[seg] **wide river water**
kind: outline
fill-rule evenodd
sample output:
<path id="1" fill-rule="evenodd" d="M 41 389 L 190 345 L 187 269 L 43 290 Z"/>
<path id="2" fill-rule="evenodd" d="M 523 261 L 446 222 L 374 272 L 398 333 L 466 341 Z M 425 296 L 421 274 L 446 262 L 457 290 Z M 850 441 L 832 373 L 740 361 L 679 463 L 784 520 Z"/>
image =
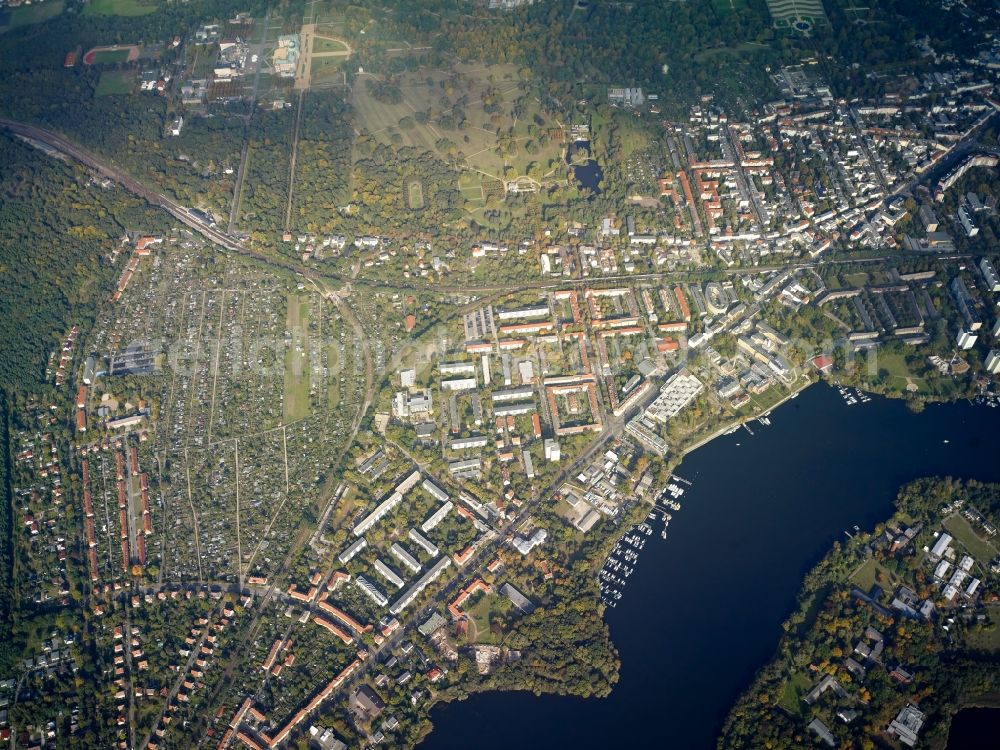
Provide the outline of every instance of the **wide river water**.
<path id="1" fill-rule="evenodd" d="M 769 428 L 752 421 L 753 437 L 745 429 L 711 442 L 687 456 L 676 473 L 694 483 L 682 498 L 682 510 L 674 513 L 666 542 L 656 532 L 649 539 L 617 607 L 606 612 L 611 636 L 621 655 L 621 680 L 607 699 L 585 699 L 524 693 L 486 693 L 432 710 L 434 729 L 420 750 L 451 750 L 468 745 L 480 750 L 609 748 L 711 750 L 730 706 L 773 654 L 805 573 L 855 524 L 868 530 L 891 515 L 893 499 L 900 485 L 920 477 L 938 475 L 1000 482 L 1000 409 L 961 403 L 928 406 L 922 414 L 911 413 L 901 401 L 878 398 L 848 406 L 835 388 L 817 384 L 773 412 Z"/>

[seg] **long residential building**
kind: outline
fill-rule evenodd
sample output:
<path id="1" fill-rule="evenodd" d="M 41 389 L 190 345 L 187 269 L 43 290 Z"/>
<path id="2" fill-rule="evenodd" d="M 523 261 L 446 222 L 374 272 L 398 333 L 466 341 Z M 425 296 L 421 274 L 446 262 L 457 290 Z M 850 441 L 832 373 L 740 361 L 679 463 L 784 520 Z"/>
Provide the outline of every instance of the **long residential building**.
<path id="1" fill-rule="evenodd" d="M 509 320 L 524 319 L 532 319 L 548 317 L 551 313 L 547 304 L 540 304 L 538 305 L 515 309 L 503 310 L 496 311 L 496 318 L 503 321 Z"/>
<path id="2" fill-rule="evenodd" d="M 368 596 L 380 607 L 384 607 L 388 604 L 388 599 L 376 586 L 361 575 L 358 575 L 355 579 L 355 585 Z"/>
<path id="3" fill-rule="evenodd" d="M 443 504 L 429 517 L 425 520 L 421 526 L 421 531 L 427 533 L 437 526 L 448 514 L 454 508 L 454 503 L 449 500 Z"/>
<path id="4" fill-rule="evenodd" d="M 494 416 L 498 417 L 515 416 L 529 413 L 535 410 L 537 405 L 532 401 L 527 402 L 520 402 L 500 404 L 496 404 L 493 409 Z"/>
<path id="5" fill-rule="evenodd" d="M 401 589 L 405 585 L 405 581 L 382 561 L 381 559 L 376 559 L 374 563 L 374 568 L 385 580 L 394 585 L 397 589 Z"/>
<path id="6" fill-rule="evenodd" d="M 353 532 L 356 536 L 361 536 L 393 510 L 403 498 L 406 493 L 420 480 L 420 472 L 415 470 L 397 486 L 395 490 L 370 513 L 354 527 Z"/>
<path id="7" fill-rule="evenodd" d="M 453 363 L 440 363 L 439 370 L 442 375 L 446 375 L 467 374 L 474 375 L 476 371 L 475 364 L 467 362 L 457 362 Z"/>
<path id="8" fill-rule="evenodd" d="M 445 391 L 452 391 L 475 390 L 478 386 L 476 377 L 470 378 L 459 378 L 441 381 L 441 389 Z"/>
<path id="9" fill-rule="evenodd" d="M 390 548 L 390 552 L 404 565 L 414 573 L 419 573 L 422 567 L 418 561 L 398 543 L 394 542 Z"/>
<path id="10" fill-rule="evenodd" d="M 390 614 L 398 615 L 418 597 L 445 569 L 451 565 L 451 559 L 446 556 L 439 560 L 415 583 L 400 596 L 401 597 L 389 607 Z"/>
<path id="11" fill-rule="evenodd" d="M 440 553 L 440 549 L 416 529 L 410 528 L 408 535 L 411 541 L 412 541 L 422 548 L 426 553 L 432 557 L 437 557 Z"/>
<path id="12" fill-rule="evenodd" d="M 450 450 L 455 451 L 459 451 L 485 447 L 489 441 L 485 435 L 474 435 L 463 438 L 457 438 L 450 441 L 449 446 Z"/>
<path id="13" fill-rule="evenodd" d="M 434 498 L 441 502 L 446 502 L 449 498 L 448 494 L 431 480 L 426 478 L 422 483 L 422 487 Z"/>
<path id="14" fill-rule="evenodd" d="M 492 399 L 493 403 L 523 400 L 532 398 L 534 394 L 534 389 L 530 386 L 521 386 L 512 388 L 497 390 L 492 393 Z"/>
<path id="15" fill-rule="evenodd" d="M 359 552 L 367 546 L 367 540 L 360 538 L 347 547 L 338 557 L 339 561 L 345 564 L 351 560 Z"/>

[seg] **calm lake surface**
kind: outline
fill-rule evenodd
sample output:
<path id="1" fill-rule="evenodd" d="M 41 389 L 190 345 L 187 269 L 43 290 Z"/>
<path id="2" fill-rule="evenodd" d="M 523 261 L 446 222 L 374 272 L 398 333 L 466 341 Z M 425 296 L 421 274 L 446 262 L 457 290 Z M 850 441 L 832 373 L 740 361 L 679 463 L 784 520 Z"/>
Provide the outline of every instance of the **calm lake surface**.
<path id="1" fill-rule="evenodd" d="M 659 538 L 659 527 L 646 545 L 617 607 L 606 612 L 612 638 L 622 656 L 621 680 L 608 699 L 590 700 L 523 693 L 488 693 L 436 708 L 431 715 L 435 728 L 420 750 L 452 750 L 472 741 L 478 750 L 612 748 L 697 750 L 713 748 L 729 707 L 773 654 L 805 573 L 855 524 L 866 530 L 889 517 L 899 485 L 923 476 L 940 475 L 1000 482 L 1000 409 L 962 403 L 930 406 L 921 414 L 912 414 L 902 402 L 878 398 L 848 407 L 836 389 L 818 384 L 771 413 L 772 427 L 751 423 L 754 437 L 744 430 L 715 440 L 686 457 L 677 474 L 695 483 L 681 499 L 684 508 L 674 514 L 666 542 Z"/>
<path id="2" fill-rule="evenodd" d="M 995 750 L 1000 742 L 1000 709 L 994 708 L 974 708 L 961 710 L 954 718 L 950 732 L 947 750 Z"/>

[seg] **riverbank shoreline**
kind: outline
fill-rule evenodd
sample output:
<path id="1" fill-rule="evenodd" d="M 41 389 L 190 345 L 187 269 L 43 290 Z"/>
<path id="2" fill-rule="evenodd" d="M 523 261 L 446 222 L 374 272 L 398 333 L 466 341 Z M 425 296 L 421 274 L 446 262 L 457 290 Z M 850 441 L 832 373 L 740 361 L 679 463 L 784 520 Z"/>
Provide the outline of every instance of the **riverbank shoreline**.
<path id="1" fill-rule="evenodd" d="M 780 400 L 782 406 L 799 394 L 796 408 L 784 410 L 767 430 L 756 430 L 753 438 L 722 439 L 736 421 L 713 431 L 684 450 L 683 475 L 695 483 L 685 498 L 684 509 L 671 523 L 668 542 L 648 545 L 620 603 L 604 615 L 621 661 L 621 678 L 608 698 L 583 702 L 548 694 L 540 696 L 516 690 L 477 692 L 454 708 L 438 703 L 431 716 L 434 728 L 419 747 L 426 750 L 445 750 L 472 731 L 483 737 L 483 750 L 500 750 L 520 735 L 512 724 L 533 729 L 539 741 L 556 748 L 627 741 L 642 747 L 665 743 L 694 750 L 712 749 L 726 714 L 763 664 L 769 661 L 805 574 L 842 534 L 856 525 L 871 529 L 888 515 L 898 487 L 912 478 L 932 474 L 1000 481 L 1000 469 L 991 458 L 1000 447 L 997 413 L 962 400 L 917 414 L 900 398 L 875 399 L 861 407 L 847 408 L 835 385 L 820 379 L 828 388 L 809 389 L 816 381 L 803 382 Z M 653 737 L 643 716 L 662 714 L 665 735 Z M 687 616 L 680 603 L 698 601 L 698 617 Z M 656 649 L 649 649 L 649 622 L 657 622 Z M 728 621 L 734 611 L 743 612 L 738 630 Z M 778 533 L 780 540 L 759 545 Z M 623 736 L 622 723 L 632 727 Z"/>

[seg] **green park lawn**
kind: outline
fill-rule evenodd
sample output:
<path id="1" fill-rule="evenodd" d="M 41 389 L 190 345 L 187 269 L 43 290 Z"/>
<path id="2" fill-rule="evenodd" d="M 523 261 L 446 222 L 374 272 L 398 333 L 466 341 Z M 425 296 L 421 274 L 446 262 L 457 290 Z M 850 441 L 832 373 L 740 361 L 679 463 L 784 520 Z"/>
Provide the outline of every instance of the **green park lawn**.
<path id="1" fill-rule="evenodd" d="M 287 423 L 306 417 L 310 412 L 309 390 L 310 386 L 309 365 L 307 354 L 309 350 L 308 343 L 309 307 L 308 298 L 292 295 L 288 301 L 286 324 L 287 330 L 292 333 L 291 341 L 285 353 L 284 398 L 284 418 Z"/>
<path id="2" fill-rule="evenodd" d="M 312 51 L 314 53 L 339 52 L 345 52 L 347 48 L 345 44 L 337 40 L 319 37 L 314 37 Z"/>
<path id="3" fill-rule="evenodd" d="M 0 11 L 0 32 L 19 27 L 40 23 L 51 19 L 61 14 L 64 8 L 64 0 L 48 0 L 50 1 Z"/>
<path id="4" fill-rule="evenodd" d="M 99 97 L 111 95 L 126 95 L 132 92 L 135 82 L 135 74 L 131 71 L 124 71 L 104 70 L 101 75 L 95 94 L 95 96 Z"/>
<path id="5" fill-rule="evenodd" d="M 131 17 L 147 15 L 156 12 L 159 8 L 159 4 L 150 0 L 92 0 L 84 6 L 83 15 L 100 16 L 122 16 Z"/>
<path id="6" fill-rule="evenodd" d="M 981 565 L 986 565 L 996 556 L 997 551 L 993 544 L 979 537 L 966 519 L 956 514 L 945 520 L 943 525 L 968 551 Z"/>

